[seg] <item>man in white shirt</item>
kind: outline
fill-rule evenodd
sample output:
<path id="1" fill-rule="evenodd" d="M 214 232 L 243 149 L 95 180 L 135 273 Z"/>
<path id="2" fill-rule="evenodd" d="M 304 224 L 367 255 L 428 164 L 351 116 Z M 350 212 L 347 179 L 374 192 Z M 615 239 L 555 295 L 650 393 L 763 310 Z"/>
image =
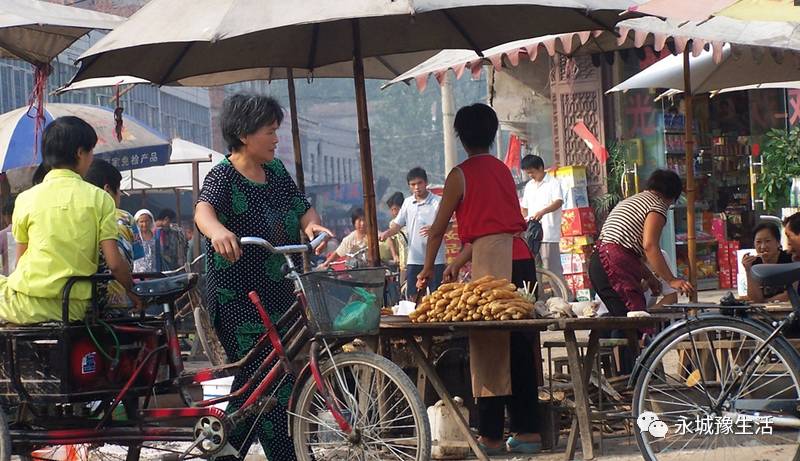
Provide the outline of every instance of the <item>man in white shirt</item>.
<path id="1" fill-rule="evenodd" d="M 429 230 L 434 221 L 441 200 L 439 196 L 428 191 L 428 179 L 425 170 L 416 166 L 407 173 L 407 181 L 412 195 L 405 199 L 397 217 L 392 220 L 389 229 L 381 233 L 379 237 L 382 242 L 401 231 L 405 226 L 408 240 L 408 254 L 406 262 L 407 295 L 411 300 L 416 296 L 417 290 L 416 285 L 417 277 L 424 265 Z M 436 290 L 441 283 L 446 264 L 445 257 L 445 246 L 441 245 L 435 260 L 434 275 L 427 287 L 432 291 Z"/>
<path id="2" fill-rule="evenodd" d="M 541 157 L 534 155 L 527 155 L 521 159 L 521 169 L 532 179 L 525 185 L 521 206 L 523 215 L 529 220 L 536 220 L 541 223 L 543 231 L 543 239 L 538 257 L 544 267 L 559 277 L 563 277 L 563 270 L 561 265 L 559 244 L 561 236 L 561 210 L 563 203 L 563 194 L 561 186 L 557 179 L 546 172 Z"/>

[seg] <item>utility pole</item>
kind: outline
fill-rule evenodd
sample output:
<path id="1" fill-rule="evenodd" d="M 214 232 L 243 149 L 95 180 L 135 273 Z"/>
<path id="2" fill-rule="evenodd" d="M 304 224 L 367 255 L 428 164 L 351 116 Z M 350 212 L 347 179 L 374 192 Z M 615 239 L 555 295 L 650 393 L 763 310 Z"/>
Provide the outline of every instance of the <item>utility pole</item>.
<path id="1" fill-rule="evenodd" d="M 450 72 L 446 72 L 441 85 L 442 120 L 445 168 L 444 174 L 445 179 L 449 173 L 457 164 L 457 160 L 456 137 L 454 128 L 455 110 L 455 103 L 454 99 L 452 77 Z"/>

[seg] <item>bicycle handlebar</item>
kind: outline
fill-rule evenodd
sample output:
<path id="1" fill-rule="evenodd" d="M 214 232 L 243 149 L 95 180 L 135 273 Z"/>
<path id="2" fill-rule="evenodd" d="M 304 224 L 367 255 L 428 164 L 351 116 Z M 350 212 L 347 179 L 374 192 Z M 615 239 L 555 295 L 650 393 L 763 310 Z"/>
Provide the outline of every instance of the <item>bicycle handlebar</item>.
<path id="1" fill-rule="evenodd" d="M 265 249 L 271 253 L 284 254 L 294 254 L 298 253 L 311 252 L 321 245 L 328 237 L 327 233 L 323 232 L 318 235 L 310 242 L 305 244 L 289 245 L 275 247 L 271 243 L 264 239 L 256 237 L 243 237 L 239 240 L 242 245 L 258 245 Z"/>

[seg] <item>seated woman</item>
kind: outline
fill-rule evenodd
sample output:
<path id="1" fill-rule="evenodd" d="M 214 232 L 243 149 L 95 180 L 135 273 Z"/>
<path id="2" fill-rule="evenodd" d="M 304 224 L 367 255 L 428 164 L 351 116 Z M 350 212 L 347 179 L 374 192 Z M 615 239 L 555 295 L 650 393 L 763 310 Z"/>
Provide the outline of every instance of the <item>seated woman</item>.
<path id="1" fill-rule="evenodd" d="M 12 232 L 17 244 L 18 263 L 10 277 L 0 277 L 0 320 L 17 324 L 28 324 L 62 320 L 61 296 L 68 279 L 75 276 L 92 276 L 98 270 L 98 246 L 103 250 L 110 270 L 132 299 L 137 299 L 133 293 L 130 272 L 117 250 L 117 231 L 114 201 L 107 193 L 84 181 L 81 176 L 87 172 L 93 160 L 93 150 L 97 142 L 97 136 L 93 128 L 81 118 L 68 116 L 56 119 L 44 130 L 42 145 L 43 161 L 50 169 L 42 183 L 18 195 L 12 222 Z M 91 285 L 87 282 L 75 284 L 70 293 L 69 321 L 77 321 L 83 319 L 91 297 Z"/>
<path id="2" fill-rule="evenodd" d="M 138 237 L 138 229 L 132 215 L 125 210 L 119 208 L 121 200 L 121 181 L 122 177 L 118 169 L 108 162 L 102 159 L 95 158 L 84 178 L 88 182 L 105 191 L 113 198 L 116 208 L 117 248 L 123 261 L 127 266 L 129 270 L 133 270 L 133 261 L 145 255 Z M 102 307 L 120 308 L 130 306 L 124 287 L 115 280 L 108 284 L 102 284 L 98 288 L 98 300 Z M 105 255 L 100 251 L 98 273 L 108 273 L 109 269 Z"/>
<path id="3" fill-rule="evenodd" d="M 330 253 L 323 264 L 319 267 L 326 268 L 335 261 L 339 260 L 363 250 L 367 247 L 367 238 L 365 214 L 363 208 L 354 208 L 351 213 L 351 220 L 354 230 L 349 234 L 343 238 L 336 250 Z"/>
<path id="4" fill-rule="evenodd" d="M 749 301 L 759 303 L 763 302 L 788 301 L 788 295 L 783 287 L 764 286 L 760 281 L 754 279 L 752 275 L 752 266 L 760 264 L 783 264 L 792 262 L 792 256 L 780 248 L 780 230 L 777 225 L 769 222 L 761 222 L 754 229 L 754 247 L 757 255 L 751 254 L 745 255 L 742 260 L 747 276 L 747 292 Z"/>

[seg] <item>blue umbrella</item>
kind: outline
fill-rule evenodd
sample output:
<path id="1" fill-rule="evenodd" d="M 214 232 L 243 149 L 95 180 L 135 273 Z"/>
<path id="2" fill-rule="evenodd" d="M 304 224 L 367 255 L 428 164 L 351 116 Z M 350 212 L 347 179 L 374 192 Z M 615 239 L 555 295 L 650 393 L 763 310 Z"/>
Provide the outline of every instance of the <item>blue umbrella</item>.
<path id="1" fill-rule="evenodd" d="M 108 161 L 121 170 L 129 170 L 167 164 L 171 153 L 171 143 L 155 130 L 129 116 L 125 117 L 122 132 L 122 141 L 117 140 L 113 111 L 105 107 L 88 105 L 55 103 L 46 105 L 44 126 L 59 117 L 70 115 L 80 117 L 94 127 L 98 136 L 98 143 L 95 149 L 95 155 Z M 35 166 L 41 163 L 40 146 L 33 146 L 37 141 L 35 130 L 36 121 L 35 108 L 24 107 L 0 115 L 0 171 Z"/>

